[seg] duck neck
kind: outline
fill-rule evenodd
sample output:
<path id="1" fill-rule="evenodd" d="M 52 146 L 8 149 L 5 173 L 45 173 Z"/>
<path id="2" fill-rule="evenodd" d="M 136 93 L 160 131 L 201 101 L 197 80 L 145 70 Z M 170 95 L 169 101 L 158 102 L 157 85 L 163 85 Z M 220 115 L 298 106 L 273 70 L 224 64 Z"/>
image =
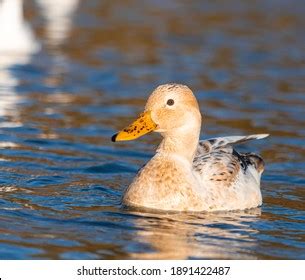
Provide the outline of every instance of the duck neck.
<path id="1" fill-rule="evenodd" d="M 156 152 L 160 155 L 168 157 L 174 155 L 181 157 L 187 160 L 191 164 L 192 164 L 197 148 L 199 140 L 200 130 L 200 126 L 192 127 L 186 126 L 188 127 L 181 127 L 168 132 L 162 133 L 163 139 Z"/>

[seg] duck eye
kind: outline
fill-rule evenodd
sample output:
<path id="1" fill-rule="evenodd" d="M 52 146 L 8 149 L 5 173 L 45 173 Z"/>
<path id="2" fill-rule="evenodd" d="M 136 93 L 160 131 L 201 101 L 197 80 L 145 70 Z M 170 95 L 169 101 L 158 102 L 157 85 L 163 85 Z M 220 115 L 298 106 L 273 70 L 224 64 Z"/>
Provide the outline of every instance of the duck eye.
<path id="1" fill-rule="evenodd" d="M 174 105 L 174 100 L 172 99 L 168 99 L 167 101 L 167 105 L 171 106 Z"/>

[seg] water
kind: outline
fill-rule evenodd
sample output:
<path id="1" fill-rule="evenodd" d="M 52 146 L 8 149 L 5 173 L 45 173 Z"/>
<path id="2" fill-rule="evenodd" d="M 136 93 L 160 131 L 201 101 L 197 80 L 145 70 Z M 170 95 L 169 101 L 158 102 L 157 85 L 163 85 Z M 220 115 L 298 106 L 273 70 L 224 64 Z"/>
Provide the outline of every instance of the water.
<path id="1" fill-rule="evenodd" d="M 49 6 L 50 1 L 25 2 L 25 15 L 31 35 L 24 33 L 30 43 L 26 47 L 21 40 L 11 46 L 24 50 L 1 54 L 0 70 L 0 259 L 147 259 L 305 259 L 305 218 L 304 214 L 305 176 L 305 94 L 305 55 L 304 19 L 305 7 L 303 1 L 191 1 L 118 1 L 65 1 L 66 7 Z M 202 138 L 223 135 L 239 135 L 255 133 L 271 133 L 271 138 L 249 143 L 239 149 L 259 152 L 266 161 L 266 170 L 262 179 L 263 204 L 261 208 L 241 212 L 200 214 L 158 213 L 120 207 L 120 200 L 122 193 L 140 166 L 152 156 L 161 137 L 152 134 L 133 142 L 113 144 L 110 140 L 111 135 L 130 122 L 142 110 L 148 95 L 158 84 L 173 81 L 187 84 L 196 92 L 204 119 Z M 0 46 L 7 42 L 2 35 Z"/>

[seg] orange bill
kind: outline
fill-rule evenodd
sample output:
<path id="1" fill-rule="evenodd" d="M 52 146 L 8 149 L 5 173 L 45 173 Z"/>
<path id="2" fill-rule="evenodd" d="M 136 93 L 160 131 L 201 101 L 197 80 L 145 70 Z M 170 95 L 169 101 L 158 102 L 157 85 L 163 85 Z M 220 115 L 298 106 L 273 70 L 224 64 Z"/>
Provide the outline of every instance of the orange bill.
<path id="1" fill-rule="evenodd" d="M 157 125 L 152 120 L 150 111 L 145 111 L 147 112 L 142 113 L 134 122 L 127 127 L 120 131 L 116 134 L 112 136 L 111 140 L 114 142 L 119 141 L 127 141 L 136 139 L 156 129 Z"/>

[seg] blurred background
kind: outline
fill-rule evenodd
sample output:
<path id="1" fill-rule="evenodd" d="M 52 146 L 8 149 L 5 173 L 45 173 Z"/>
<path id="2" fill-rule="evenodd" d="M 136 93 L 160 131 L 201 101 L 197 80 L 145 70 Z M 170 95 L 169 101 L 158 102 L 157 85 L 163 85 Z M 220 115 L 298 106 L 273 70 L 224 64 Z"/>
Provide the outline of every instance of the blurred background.
<path id="1" fill-rule="evenodd" d="M 0 8 L 0 259 L 201 259 L 305 259 L 305 218 L 304 214 L 305 178 L 305 70 L 304 1 L 292 0 L 232 0 L 195 1 L 178 0 L 148 1 L 2 0 Z M 266 161 L 266 170 L 262 179 L 264 206 L 260 209 L 231 213 L 191 214 L 153 213 L 120 208 L 120 197 L 140 166 L 152 156 L 161 137 L 152 134 L 133 142 L 114 144 L 109 140 L 112 134 L 130 122 L 141 111 L 150 92 L 158 85 L 167 82 L 185 83 L 194 91 L 199 101 L 203 117 L 202 138 L 227 135 L 243 135 L 257 133 L 271 133 L 270 139 L 252 142 L 241 147 L 241 151 L 255 151 L 260 153 Z"/>

